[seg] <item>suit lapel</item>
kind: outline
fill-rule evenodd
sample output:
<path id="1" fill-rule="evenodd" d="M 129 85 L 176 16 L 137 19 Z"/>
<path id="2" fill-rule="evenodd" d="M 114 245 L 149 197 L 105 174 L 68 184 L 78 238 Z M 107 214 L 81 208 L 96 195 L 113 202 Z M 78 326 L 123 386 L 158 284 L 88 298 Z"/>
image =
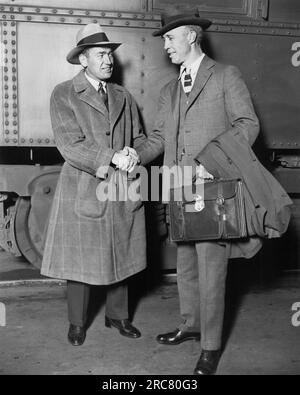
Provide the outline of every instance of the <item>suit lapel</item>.
<path id="1" fill-rule="evenodd" d="M 189 96 L 189 103 L 187 108 L 187 112 L 189 109 L 193 104 L 204 88 L 207 82 L 211 76 L 213 72 L 212 67 L 217 63 L 208 57 L 206 56 L 205 56 L 202 61 L 195 79 L 194 85 L 191 92 Z"/>

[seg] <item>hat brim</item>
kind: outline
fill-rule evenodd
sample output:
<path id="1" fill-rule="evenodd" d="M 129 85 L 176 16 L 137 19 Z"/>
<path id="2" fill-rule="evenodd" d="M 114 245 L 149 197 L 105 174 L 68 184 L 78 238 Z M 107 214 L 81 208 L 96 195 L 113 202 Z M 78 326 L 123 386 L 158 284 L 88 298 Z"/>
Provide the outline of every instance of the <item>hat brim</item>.
<path id="1" fill-rule="evenodd" d="M 66 58 L 69 63 L 74 64 L 80 64 L 79 57 L 79 56 L 85 48 L 94 47 L 108 47 L 112 49 L 113 51 L 117 49 L 121 44 L 122 43 L 117 43 L 105 41 L 103 42 L 99 42 L 95 43 L 78 45 L 70 51 Z"/>
<path id="2" fill-rule="evenodd" d="M 152 34 L 154 37 L 161 36 L 168 32 L 169 31 L 181 26 L 190 25 L 196 25 L 201 26 L 203 30 L 205 30 L 210 27 L 212 23 L 210 20 L 192 17 L 188 17 L 186 18 L 182 18 L 171 22 L 167 24 L 160 29 L 153 32 Z"/>

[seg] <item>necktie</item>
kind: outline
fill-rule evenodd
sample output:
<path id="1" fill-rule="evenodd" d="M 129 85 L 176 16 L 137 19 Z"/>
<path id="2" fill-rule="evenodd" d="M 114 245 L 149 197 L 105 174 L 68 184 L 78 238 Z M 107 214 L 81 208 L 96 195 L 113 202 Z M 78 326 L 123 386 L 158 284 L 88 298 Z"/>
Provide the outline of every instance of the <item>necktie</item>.
<path id="1" fill-rule="evenodd" d="M 186 71 L 184 78 L 183 88 L 186 94 L 189 95 L 190 91 L 191 93 L 192 87 L 192 80 L 190 72 Z"/>
<path id="2" fill-rule="evenodd" d="M 103 85 L 100 81 L 98 91 L 107 109 L 108 109 L 108 96 L 104 89 Z"/>

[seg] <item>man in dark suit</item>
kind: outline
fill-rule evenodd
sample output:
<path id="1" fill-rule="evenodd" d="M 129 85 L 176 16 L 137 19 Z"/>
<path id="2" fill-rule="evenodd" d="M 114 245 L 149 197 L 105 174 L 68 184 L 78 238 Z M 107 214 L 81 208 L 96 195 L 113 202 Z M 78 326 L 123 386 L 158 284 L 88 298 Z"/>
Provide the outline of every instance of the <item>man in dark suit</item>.
<path id="1" fill-rule="evenodd" d="M 254 111 L 249 92 L 237 68 L 217 63 L 202 52 L 201 45 L 203 31 L 211 25 L 210 21 L 199 17 L 198 13 L 191 14 L 176 14 L 163 17 L 163 27 L 152 35 L 164 38 L 164 47 L 172 63 L 180 66 L 179 76 L 168 83 L 161 92 L 154 130 L 148 137 L 143 149 L 138 150 L 142 164 L 150 161 L 160 152 L 164 151 L 164 165 L 171 167 L 177 166 L 180 168 L 191 167 L 199 182 L 213 177 L 197 159 L 199 155 L 212 140 L 221 134 L 242 137 L 252 146 L 259 131 L 259 123 Z M 182 321 L 176 330 L 158 335 L 157 340 L 162 345 L 176 345 L 191 339 L 200 340 L 202 351 L 193 374 L 200 375 L 212 374 L 216 371 L 221 353 L 221 340 L 223 323 L 225 286 L 228 258 L 225 246 L 217 242 L 198 242 L 194 243 L 180 243 L 177 247 L 177 279 Z"/>
<path id="2" fill-rule="evenodd" d="M 110 201 L 99 195 L 100 187 L 108 181 L 108 168 L 113 171 L 109 173 L 111 177 L 121 173 L 125 176 L 132 171 L 138 160 L 134 150 L 145 138 L 140 126 L 137 107 L 132 97 L 126 89 L 110 81 L 113 70 L 113 51 L 121 44 L 110 41 L 99 24 L 91 23 L 81 28 L 77 35 L 77 45 L 68 54 L 67 61 L 72 64 L 81 64 L 83 68 L 72 80 L 66 81 L 56 86 L 52 94 L 50 104 L 52 125 L 57 146 L 65 160 L 57 186 L 50 217 L 41 273 L 47 276 L 67 280 L 68 313 L 70 322 L 68 340 L 74 346 L 82 345 L 86 336 L 87 310 L 91 285 L 107 285 L 107 294 L 105 326 L 117 328 L 121 335 L 137 339 L 141 334 L 128 319 L 128 293 L 126 279 L 144 269 L 146 265 L 146 249 L 144 211 L 141 201 Z"/>

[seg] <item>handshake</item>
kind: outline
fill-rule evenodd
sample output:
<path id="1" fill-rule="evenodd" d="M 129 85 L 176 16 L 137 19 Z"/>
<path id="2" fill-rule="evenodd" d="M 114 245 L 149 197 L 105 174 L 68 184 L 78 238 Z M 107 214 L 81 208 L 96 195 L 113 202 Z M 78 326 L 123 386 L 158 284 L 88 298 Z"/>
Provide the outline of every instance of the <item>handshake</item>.
<path id="1" fill-rule="evenodd" d="M 118 168 L 123 171 L 128 171 L 126 172 L 131 173 L 134 169 L 137 164 L 139 164 L 140 160 L 138 155 L 135 149 L 127 146 L 125 146 L 122 150 L 115 153 L 112 159 L 112 163 Z"/>

